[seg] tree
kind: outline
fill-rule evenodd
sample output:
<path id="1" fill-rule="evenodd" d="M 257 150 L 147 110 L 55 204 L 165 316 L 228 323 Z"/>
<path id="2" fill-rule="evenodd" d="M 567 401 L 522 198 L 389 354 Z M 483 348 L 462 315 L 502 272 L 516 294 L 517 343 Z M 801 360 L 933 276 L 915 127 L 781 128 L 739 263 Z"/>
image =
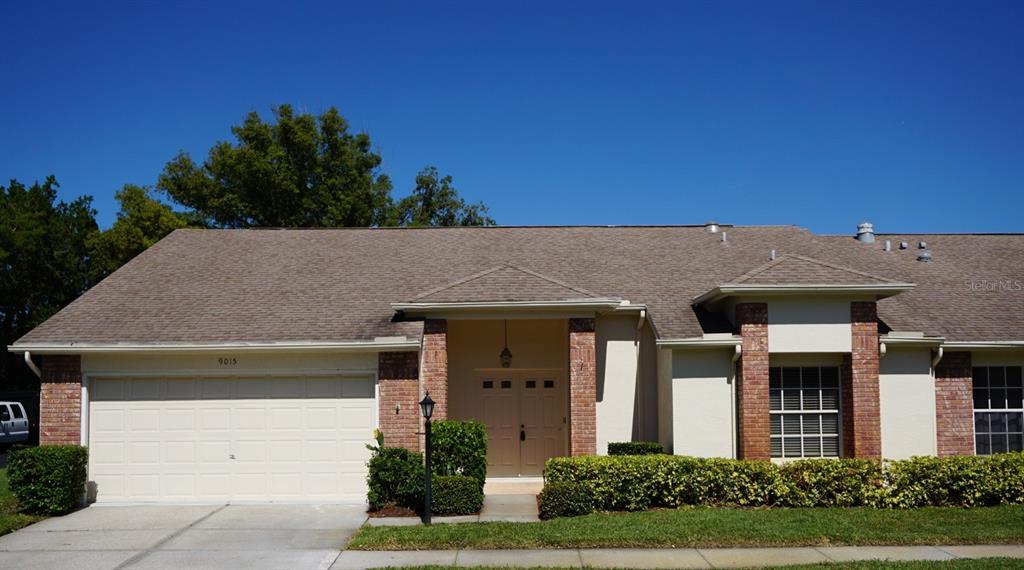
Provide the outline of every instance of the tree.
<path id="1" fill-rule="evenodd" d="M 257 227 L 325 227 L 382 225 L 388 218 L 392 205 L 390 197 L 391 183 L 388 177 L 380 172 L 381 157 L 372 151 L 370 137 L 364 133 L 352 134 L 345 119 L 333 107 L 318 117 L 308 114 L 295 114 L 289 104 L 274 108 L 275 124 L 265 123 L 256 112 L 249 113 L 242 124 L 231 128 L 237 143 L 220 142 L 214 145 L 203 165 L 196 165 L 187 154 L 181 153 L 166 165 L 156 186 L 176 202 L 191 210 L 209 226 L 232 228 Z"/>
<path id="2" fill-rule="evenodd" d="M 0 186 L 0 354 L 0 379 L 24 378 L 25 366 L 14 366 L 6 347 L 81 294 L 90 284 L 88 243 L 98 231 L 90 197 L 82 197 L 70 203 L 56 201 L 59 184 L 52 175 L 41 184 L 36 183 L 29 187 L 13 179 L 7 187 Z"/>
<path id="3" fill-rule="evenodd" d="M 159 201 L 153 197 L 150 188 L 127 184 L 115 195 L 121 207 L 113 226 L 94 235 L 88 244 L 91 254 L 90 275 L 93 282 L 99 281 L 176 229 L 189 226 L 189 218 L 184 214 L 174 212 L 170 206 Z"/>
<path id="4" fill-rule="evenodd" d="M 495 225 L 494 220 L 488 216 L 488 209 L 483 203 L 468 204 L 459 195 L 453 184 L 453 178 L 449 175 L 440 178 L 436 167 L 428 166 L 416 175 L 416 186 L 411 195 L 401 200 L 396 206 L 393 222 L 399 225 L 408 226 L 476 226 Z"/>

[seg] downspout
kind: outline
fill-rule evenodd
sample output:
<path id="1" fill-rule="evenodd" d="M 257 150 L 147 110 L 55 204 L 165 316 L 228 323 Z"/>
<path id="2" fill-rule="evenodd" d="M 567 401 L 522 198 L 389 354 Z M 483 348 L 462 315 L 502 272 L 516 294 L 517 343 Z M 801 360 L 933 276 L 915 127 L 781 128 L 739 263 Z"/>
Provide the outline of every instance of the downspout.
<path id="1" fill-rule="evenodd" d="M 742 354 L 742 344 L 737 344 L 734 348 L 734 353 L 731 358 L 733 377 L 730 386 L 731 408 L 730 407 L 732 432 L 731 436 L 732 450 L 732 458 L 737 458 L 737 452 L 738 439 L 737 428 L 737 391 L 736 387 L 737 373 L 737 364 Z"/>
<path id="2" fill-rule="evenodd" d="M 640 309 L 635 335 L 635 350 L 636 356 L 635 379 L 636 385 L 635 394 L 636 400 L 634 403 L 634 422 L 633 429 L 634 433 L 638 433 L 642 432 L 643 422 L 641 415 L 635 411 L 644 409 L 645 395 L 642 371 L 642 349 L 641 344 L 642 334 L 642 330 L 646 322 L 646 309 Z"/>
<path id="3" fill-rule="evenodd" d="M 23 354 L 24 360 L 26 364 L 33 373 L 40 379 L 42 379 L 41 371 L 38 367 L 32 360 L 30 351 L 25 351 Z"/>
<path id="4" fill-rule="evenodd" d="M 939 362 L 940 362 L 944 355 L 944 350 L 941 345 L 937 348 L 936 352 L 931 361 L 933 371 Z"/>
<path id="5" fill-rule="evenodd" d="M 880 341 L 879 346 L 879 356 L 880 358 L 884 358 L 887 352 L 887 347 L 885 343 Z"/>

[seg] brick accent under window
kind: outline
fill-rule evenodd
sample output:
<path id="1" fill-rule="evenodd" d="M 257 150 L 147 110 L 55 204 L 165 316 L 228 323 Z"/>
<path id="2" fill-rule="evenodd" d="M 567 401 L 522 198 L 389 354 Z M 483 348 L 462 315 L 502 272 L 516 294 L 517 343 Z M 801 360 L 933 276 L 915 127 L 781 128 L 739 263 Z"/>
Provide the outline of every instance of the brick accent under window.
<path id="1" fill-rule="evenodd" d="M 432 419 L 437 420 L 447 419 L 448 372 L 447 321 L 442 319 L 429 319 L 424 322 L 423 339 L 422 370 L 422 383 L 424 390 L 429 392 L 432 399 L 436 402 Z"/>
<path id="2" fill-rule="evenodd" d="M 81 441 L 81 394 L 82 380 L 80 355 L 53 355 L 43 357 L 41 369 L 42 374 L 40 398 L 39 435 L 40 445 L 79 445 Z"/>
<path id="3" fill-rule="evenodd" d="M 937 443 L 937 452 L 939 456 L 960 455 L 974 455 L 974 420 L 972 368 L 971 352 L 956 352 L 945 354 L 936 367 L 935 372 Z"/>
<path id="4" fill-rule="evenodd" d="M 877 311 L 876 302 L 851 302 L 851 323 L 852 345 L 850 354 L 844 356 L 841 374 L 843 442 L 844 457 L 881 458 L 880 402 L 879 397 L 879 349 Z"/>
<path id="5" fill-rule="evenodd" d="M 596 353 L 595 320 L 591 318 L 569 319 L 569 395 L 570 403 L 569 416 L 570 455 L 596 455 Z"/>
<path id="6" fill-rule="evenodd" d="M 409 352 L 380 352 L 378 357 L 379 403 L 379 426 L 385 437 L 385 444 L 390 447 L 402 447 L 414 451 L 420 451 L 420 438 L 417 434 L 420 426 L 418 364 L 419 352 Z"/>
<path id="7" fill-rule="evenodd" d="M 739 458 L 770 460 L 769 367 L 768 328 L 768 309 L 766 303 L 741 303 L 736 305 L 736 321 L 742 340 L 741 356 L 737 366 L 737 429 L 739 442 L 738 449 Z"/>

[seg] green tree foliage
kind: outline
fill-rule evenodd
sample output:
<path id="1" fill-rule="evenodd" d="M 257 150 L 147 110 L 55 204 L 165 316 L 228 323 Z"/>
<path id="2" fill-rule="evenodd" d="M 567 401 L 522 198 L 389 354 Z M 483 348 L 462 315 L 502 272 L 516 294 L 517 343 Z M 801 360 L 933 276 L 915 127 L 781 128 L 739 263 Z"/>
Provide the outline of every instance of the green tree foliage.
<path id="1" fill-rule="evenodd" d="M 382 158 L 372 151 L 370 137 L 365 133 L 353 134 L 344 118 L 333 107 L 318 117 L 308 114 L 295 114 L 289 104 L 274 108 L 275 123 L 264 122 L 256 112 L 250 112 L 241 125 L 231 128 L 237 143 L 220 142 L 212 147 L 205 162 L 199 166 L 185 153 L 180 154 L 166 165 L 157 186 L 178 203 L 193 210 L 208 226 L 232 228 L 257 227 L 328 227 L 381 225 L 387 221 L 391 207 L 391 180 L 379 170 Z"/>
<path id="2" fill-rule="evenodd" d="M 57 200 L 58 182 L 51 175 L 42 184 L 36 183 L 29 187 L 13 179 L 6 187 L 0 186 L 0 295 L 0 350 L 4 356 L 0 360 L 0 379 L 7 379 L 15 375 L 22 376 L 25 366 L 14 368 L 6 350 L 16 339 L 72 301 L 90 285 L 88 243 L 98 232 L 90 197 L 82 197 L 70 203 Z"/>
<path id="3" fill-rule="evenodd" d="M 451 175 L 440 177 L 436 167 L 430 166 L 421 171 L 416 177 L 416 186 L 411 195 L 399 201 L 395 209 L 394 224 L 406 226 L 477 226 L 494 225 L 495 221 L 487 215 L 489 210 L 483 203 L 467 204 L 459 195 L 453 184 Z"/>
<path id="4" fill-rule="evenodd" d="M 121 208 L 112 227 L 93 236 L 89 243 L 91 253 L 90 276 L 95 283 L 157 242 L 172 231 L 190 225 L 187 216 L 173 211 L 171 207 L 154 198 L 149 188 L 128 184 L 115 194 Z"/>

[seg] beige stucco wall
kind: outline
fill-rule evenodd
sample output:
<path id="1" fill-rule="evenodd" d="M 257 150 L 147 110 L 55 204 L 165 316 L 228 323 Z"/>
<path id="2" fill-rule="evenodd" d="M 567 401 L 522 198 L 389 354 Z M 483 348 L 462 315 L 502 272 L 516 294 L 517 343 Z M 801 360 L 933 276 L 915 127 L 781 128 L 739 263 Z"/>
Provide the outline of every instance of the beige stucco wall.
<path id="1" fill-rule="evenodd" d="M 931 369 L 931 350 L 926 348 L 895 349 L 890 347 L 880 362 L 879 391 L 881 419 L 881 446 L 883 459 L 903 459 L 918 455 L 936 455 L 936 419 L 935 384 Z"/>
<path id="2" fill-rule="evenodd" d="M 449 404 L 451 417 L 467 419 L 476 417 L 477 408 L 476 396 L 479 392 L 470 384 L 475 381 L 475 370 L 501 368 L 499 355 L 504 345 L 504 320 L 449 320 L 448 325 Z M 513 355 L 511 369 L 556 369 L 565 370 L 568 360 L 568 342 L 567 319 L 544 319 L 540 320 L 508 320 L 508 346 Z"/>
<path id="3" fill-rule="evenodd" d="M 674 449 L 673 428 L 674 422 L 672 400 L 672 392 L 673 384 L 672 379 L 673 357 L 674 351 L 670 349 L 658 349 L 656 356 L 657 378 L 657 440 L 661 442 L 666 452 L 673 453 Z"/>
<path id="4" fill-rule="evenodd" d="M 801 299 L 775 299 L 768 302 L 768 333 L 769 351 L 773 353 L 806 353 L 851 352 L 850 299 L 803 298 Z"/>
<path id="5" fill-rule="evenodd" d="M 669 436 L 674 454 L 706 457 L 734 457 L 735 426 L 733 396 L 733 379 L 735 367 L 730 359 L 734 351 L 730 349 L 677 350 L 672 353 L 670 386 L 671 418 L 671 432 L 662 434 Z"/>
<path id="6" fill-rule="evenodd" d="M 653 334 L 647 324 L 638 329 L 639 320 L 636 315 L 599 316 L 596 322 L 597 386 L 597 450 L 599 454 L 606 454 L 608 442 L 639 440 L 652 440 L 657 438 L 657 425 L 656 348 Z"/>
<path id="7" fill-rule="evenodd" d="M 83 354 L 82 359 L 82 371 L 87 375 L 119 374 L 136 373 L 154 375 L 186 375 L 203 374 L 260 375 L 290 373 L 376 373 L 378 356 L 375 352 L 352 353 L 348 352 L 318 352 L 278 354 L 225 350 L 182 354 L 153 353 L 111 354 Z"/>
<path id="8" fill-rule="evenodd" d="M 1011 349 L 999 350 L 980 350 L 972 352 L 972 366 L 1024 366 L 1024 350 Z"/>

